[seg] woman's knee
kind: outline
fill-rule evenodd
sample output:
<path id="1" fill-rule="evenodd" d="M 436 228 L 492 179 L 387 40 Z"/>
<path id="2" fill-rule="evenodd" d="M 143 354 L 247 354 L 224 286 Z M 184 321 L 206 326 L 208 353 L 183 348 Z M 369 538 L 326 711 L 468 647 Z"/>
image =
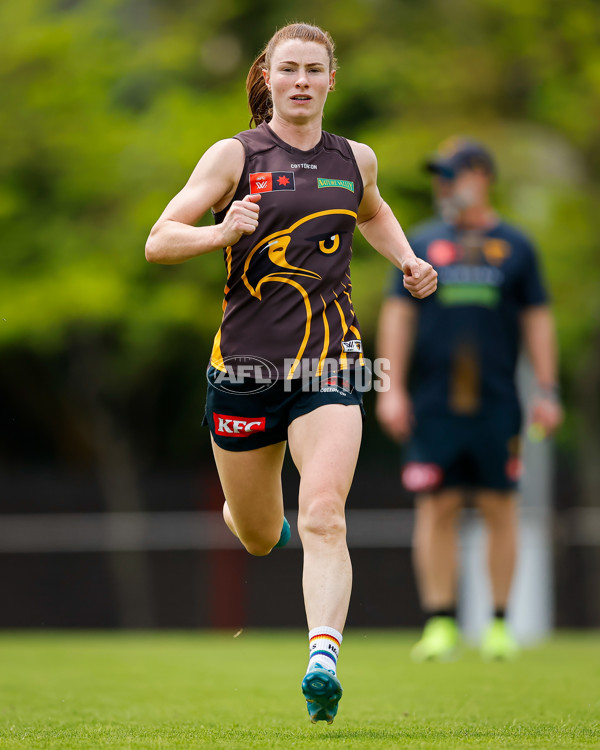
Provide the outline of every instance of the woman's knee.
<path id="1" fill-rule="evenodd" d="M 243 541 L 244 546 L 247 552 L 252 555 L 258 557 L 263 556 L 267 556 L 273 549 L 274 545 L 264 540 L 249 540 L 247 541 Z"/>
<path id="2" fill-rule="evenodd" d="M 324 537 L 345 537 L 346 529 L 344 506 L 344 499 L 339 497 L 336 493 L 325 493 L 317 497 L 314 497 L 300 509 L 298 523 L 300 536 L 313 535 Z"/>
<path id="3" fill-rule="evenodd" d="M 245 534 L 240 536 L 240 540 L 247 551 L 249 553 L 254 556 L 265 556 L 269 554 L 278 541 L 280 534 L 266 534 L 259 532 Z"/>

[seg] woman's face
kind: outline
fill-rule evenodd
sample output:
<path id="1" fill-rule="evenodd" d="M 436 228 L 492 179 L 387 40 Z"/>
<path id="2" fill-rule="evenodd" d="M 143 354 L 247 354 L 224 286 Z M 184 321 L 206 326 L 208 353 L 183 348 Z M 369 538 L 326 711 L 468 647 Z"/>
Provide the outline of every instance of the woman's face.
<path id="1" fill-rule="evenodd" d="M 314 119 L 321 120 L 324 104 L 329 90 L 334 87 L 335 71 L 329 71 L 329 56 L 325 46 L 317 42 L 307 42 L 299 40 L 287 40 L 277 45 L 272 55 L 270 69 L 264 72 L 265 82 L 271 93 L 273 104 L 273 115 L 296 124 L 304 124 Z"/>

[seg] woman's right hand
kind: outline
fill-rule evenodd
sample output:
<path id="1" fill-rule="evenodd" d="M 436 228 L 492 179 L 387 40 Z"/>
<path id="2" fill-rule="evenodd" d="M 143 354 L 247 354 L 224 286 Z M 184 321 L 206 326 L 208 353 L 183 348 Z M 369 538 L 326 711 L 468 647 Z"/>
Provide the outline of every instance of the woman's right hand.
<path id="1" fill-rule="evenodd" d="M 259 208 L 258 204 L 261 198 L 261 193 L 246 195 L 242 200 L 233 202 L 224 219 L 220 226 L 223 239 L 223 247 L 232 246 L 239 241 L 242 236 L 252 234 L 258 226 Z"/>

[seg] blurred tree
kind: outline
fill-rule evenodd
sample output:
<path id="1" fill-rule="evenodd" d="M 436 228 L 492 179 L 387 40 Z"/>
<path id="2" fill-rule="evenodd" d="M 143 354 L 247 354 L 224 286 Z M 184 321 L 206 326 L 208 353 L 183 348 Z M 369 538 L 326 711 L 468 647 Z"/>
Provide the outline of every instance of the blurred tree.
<path id="1" fill-rule="evenodd" d="M 331 31 L 339 46 L 338 90 L 330 96 L 324 127 L 371 144 L 378 154 L 382 190 L 406 228 L 429 213 L 429 184 L 419 165 L 445 136 L 458 132 L 480 137 L 495 150 L 502 171 L 497 198 L 502 210 L 539 240 L 556 303 L 563 354 L 563 377 L 569 403 L 578 405 L 564 434 L 567 445 L 581 445 L 590 499 L 600 483 L 595 458 L 600 448 L 600 324 L 599 265 L 596 260 L 600 159 L 600 32 L 596 1 L 512 0 L 422 0 L 354 0 L 329 2 L 264 0 L 260 14 L 249 0 L 198 3 L 187 0 L 25 0 L 0 7 L 0 72 L 4 104 L 0 119 L 1 154 L 0 222 L 4 260 L 0 268 L 0 343 L 6 364 L 1 373 L 3 386 L 36 411 L 41 397 L 22 375 L 35 361 L 50 374 L 42 387 L 55 404 L 46 423 L 55 458 L 71 463 L 100 462 L 104 472 L 143 460 L 195 460 L 199 431 L 190 431 L 186 401 L 192 401 L 200 419 L 203 368 L 219 318 L 224 274 L 219 254 L 176 267 L 152 267 L 143 261 L 143 244 L 151 226 L 209 144 L 248 126 L 243 83 L 250 63 L 275 28 L 295 18 L 316 22 Z M 355 300 L 367 339 L 371 339 L 388 265 L 356 236 L 354 266 Z M 103 444 L 117 436 L 122 449 L 118 460 Z M 17 428 L 8 422 L 4 437 L 7 456 Z M 174 382 L 190 389 L 184 395 Z"/>

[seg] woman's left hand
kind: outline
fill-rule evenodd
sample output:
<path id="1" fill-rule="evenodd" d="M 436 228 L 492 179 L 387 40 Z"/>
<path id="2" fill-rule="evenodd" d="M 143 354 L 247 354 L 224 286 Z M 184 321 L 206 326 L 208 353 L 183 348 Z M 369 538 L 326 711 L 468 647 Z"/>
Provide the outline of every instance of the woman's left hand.
<path id="1" fill-rule="evenodd" d="M 403 260 L 402 269 L 404 276 L 404 287 L 409 291 L 412 296 L 421 299 L 426 297 L 433 293 L 437 288 L 437 272 L 428 262 L 416 257 Z"/>

